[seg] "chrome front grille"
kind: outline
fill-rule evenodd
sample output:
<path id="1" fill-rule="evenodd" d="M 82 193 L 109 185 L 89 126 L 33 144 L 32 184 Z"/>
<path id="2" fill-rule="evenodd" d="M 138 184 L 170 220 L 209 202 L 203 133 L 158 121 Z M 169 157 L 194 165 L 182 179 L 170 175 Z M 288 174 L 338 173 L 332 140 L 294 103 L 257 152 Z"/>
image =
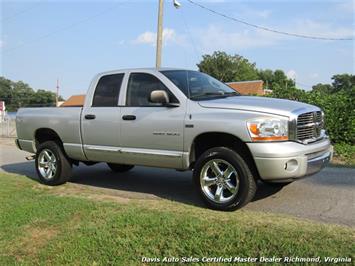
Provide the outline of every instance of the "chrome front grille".
<path id="1" fill-rule="evenodd" d="M 323 120 L 323 115 L 321 111 L 317 111 L 315 112 L 310 112 L 304 113 L 298 116 L 297 121 L 296 136 L 297 140 L 301 141 L 302 142 L 311 142 L 321 138 L 324 121 Z"/>

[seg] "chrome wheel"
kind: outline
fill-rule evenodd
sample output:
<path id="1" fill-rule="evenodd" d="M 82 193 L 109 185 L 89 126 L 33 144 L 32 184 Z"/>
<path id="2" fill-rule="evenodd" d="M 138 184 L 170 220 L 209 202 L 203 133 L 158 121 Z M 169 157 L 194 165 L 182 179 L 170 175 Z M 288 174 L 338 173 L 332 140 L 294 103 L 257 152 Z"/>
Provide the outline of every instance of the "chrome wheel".
<path id="1" fill-rule="evenodd" d="M 200 175 L 200 183 L 203 193 L 211 200 L 217 203 L 223 203 L 233 199 L 238 192 L 239 188 L 239 177 L 237 172 L 233 166 L 225 160 L 219 159 L 212 159 L 205 164 L 202 169 Z"/>
<path id="2" fill-rule="evenodd" d="M 55 156 L 53 152 L 48 149 L 43 149 L 38 156 L 38 169 L 43 178 L 47 179 L 48 180 L 52 179 L 55 175 L 57 170 L 57 161 Z"/>

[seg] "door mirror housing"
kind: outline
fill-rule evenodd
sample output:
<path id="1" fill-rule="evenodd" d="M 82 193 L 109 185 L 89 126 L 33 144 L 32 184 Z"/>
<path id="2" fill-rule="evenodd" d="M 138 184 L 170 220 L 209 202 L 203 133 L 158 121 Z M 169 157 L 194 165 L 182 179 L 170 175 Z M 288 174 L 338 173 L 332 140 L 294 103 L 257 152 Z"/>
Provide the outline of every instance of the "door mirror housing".
<path id="1" fill-rule="evenodd" d="M 150 102 L 160 104 L 163 106 L 168 107 L 178 107 L 181 106 L 177 103 L 170 103 L 169 101 L 169 97 L 166 91 L 164 90 L 155 90 L 151 92 L 150 97 Z"/>
<path id="2" fill-rule="evenodd" d="M 150 97 L 150 102 L 155 103 L 159 103 L 163 105 L 167 105 L 165 104 L 169 103 L 169 97 L 166 91 L 162 90 L 155 90 L 151 92 Z"/>

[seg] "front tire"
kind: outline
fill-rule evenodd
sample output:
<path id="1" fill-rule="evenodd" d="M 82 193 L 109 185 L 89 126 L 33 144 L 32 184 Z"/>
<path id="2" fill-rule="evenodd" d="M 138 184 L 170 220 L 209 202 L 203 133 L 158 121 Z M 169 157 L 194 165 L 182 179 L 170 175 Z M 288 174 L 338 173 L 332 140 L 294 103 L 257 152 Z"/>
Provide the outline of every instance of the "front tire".
<path id="1" fill-rule="evenodd" d="M 240 155 L 231 149 L 223 147 L 216 147 L 208 150 L 202 154 L 195 164 L 195 168 L 193 173 L 195 184 L 203 200 L 210 208 L 225 211 L 232 211 L 240 208 L 244 206 L 252 200 L 256 191 L 256 182 L 248 165 Z"/>
<path id="2" fill-rule="evenodd" d="M 41 183 L 52 186 L 59 185 L 67 182 L 71 175 L 71 171 L 72 167 L 71 164 L 65 155 L 62 149 L 56 142 L 52 141 L 47 141 L 39 145 L 36 154 L 35 164 L 37 173 Z"/>
<path id="3" fill-rule="evenodd" d="M 294 182 L 295 181 L 287 181 L 281 182 L 283 181 L 275 182 L 265 181 L 263 180 L 262 182 L 272 187 L 279 187 L 281 188 L 286 186 Z"/>
<path id="4" fill-rule="evenodd" d="M 135 166 L 133 165 L 116 164 L 112 163 L 107 163 L 107 164 L 112 171 L 115 172 L 120 172 L 118 173 L 126 172 L 130 170 Z"/>

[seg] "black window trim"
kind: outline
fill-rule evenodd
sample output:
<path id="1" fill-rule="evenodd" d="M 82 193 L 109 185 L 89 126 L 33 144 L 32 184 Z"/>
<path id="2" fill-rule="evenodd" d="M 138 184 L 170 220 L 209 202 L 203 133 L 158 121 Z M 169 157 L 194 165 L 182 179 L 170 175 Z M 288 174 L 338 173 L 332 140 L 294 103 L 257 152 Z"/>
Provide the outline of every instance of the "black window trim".
<path id="1" fill-rule="evenodd" d="M 128 106 L 127 103 L 128 92 L 129 84 L 131 77 L 132 74 L 147 74 L 152 76 L 158 79 L 167 89 L 177 100 L 178 101 L 177 104 L 180 104 L 179 98 L 177 97 L 176 96 L 161 79 L 155 75 L 151 73 L 145 72 L 130 72 L 128 77 L 126 87 L 125 104 L 120 107 L 147 107 L 169 108 L 168 106 L 160 105 L 155 105 L 157 106 L 151 105 L 137 105 L 133 106 L 133 105 Z"/>

